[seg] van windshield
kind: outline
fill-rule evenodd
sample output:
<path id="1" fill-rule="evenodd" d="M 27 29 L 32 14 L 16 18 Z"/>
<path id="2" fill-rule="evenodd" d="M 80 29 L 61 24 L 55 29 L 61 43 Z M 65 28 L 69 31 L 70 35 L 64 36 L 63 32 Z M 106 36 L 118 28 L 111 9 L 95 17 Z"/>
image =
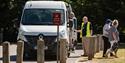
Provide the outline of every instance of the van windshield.
<path id="1" fill-rule="evenodd" d="M 22 21 L 21 21 L 23 25 L 55 25 L 53 19 L 54 21 L 53 17 L 54 13 L 56 13 L 60 14 L 60 23 L 61 25 L 64 24 L 65 20 L 64 22 L 65 18 L 64 17 L 65 13 L 64 15 L 64 10 L 60 9 L 59 10 L 55 9 L 25 9 L 22 17 Z"/>

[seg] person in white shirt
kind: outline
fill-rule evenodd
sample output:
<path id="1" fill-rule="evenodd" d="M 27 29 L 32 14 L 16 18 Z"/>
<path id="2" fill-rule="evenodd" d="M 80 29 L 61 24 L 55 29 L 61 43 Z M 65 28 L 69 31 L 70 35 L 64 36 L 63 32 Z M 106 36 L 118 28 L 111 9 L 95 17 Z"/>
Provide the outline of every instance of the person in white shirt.
<path id="1" fill-rule="evenodd" d="M 116 20 L 113 20 L 111 28 L 109 30 L 109 34 L 108 38 L 109 36 L 110 47 L 107 51 L 105 56 L 108 57 L 109 52 L 110 53 L 115 53 L 112 55 L 116 58 L 119 58 L 117 57 L 118 43 L 120 39 L 119 38 L 119 31 L 117 30 L 118 24 L 118 20 L 114 19 Z"/>
<path id="2" fill-rule="evenodd" d="M 103 37 L 102 37 L 104 41 L 104 47 L 103 52 L 103 56 L 104 58 L 107 50 L 108 49 L 110 48 L 110 43 L 108 38 L 109 32 L 108 32 L 111 27 L 110 25 L 111 25 L 112 20 L 111 19 L 107 19 L 105 24 L 103 28 Z M 112 55 L 112 54 L 111 53 L 111 55 Z"/>

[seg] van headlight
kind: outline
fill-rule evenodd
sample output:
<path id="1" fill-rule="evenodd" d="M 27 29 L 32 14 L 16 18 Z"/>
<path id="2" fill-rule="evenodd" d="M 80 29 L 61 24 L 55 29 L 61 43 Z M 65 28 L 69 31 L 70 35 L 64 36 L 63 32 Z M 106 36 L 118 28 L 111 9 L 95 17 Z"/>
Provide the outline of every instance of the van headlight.
<path id="1" fill-rule="evenodd" d="M 56 37 L 55 41 L 56 43 L 59 36 L 59 42 L 61 38 L 65 38 L 65 31 L 64 30 L 60 32 L 59 35 L 58 37 L 57 35 L 57 39 Z"/>
<path id="2" fill-rule="evenodd" d="M 24 35 L 24 31 L 20 30 L 18 34 L 17 40 L 22 40 L 27 42 L 27 40 L 25 36 Z"/>
<path id="3" fill-rule="evenodd" d="M 66 38 L 65 34 L 66 35 L 65 33 L 67 33 L 63 30 L 62 30 L 59 35 L 60 40 L 62 38 Z"/>

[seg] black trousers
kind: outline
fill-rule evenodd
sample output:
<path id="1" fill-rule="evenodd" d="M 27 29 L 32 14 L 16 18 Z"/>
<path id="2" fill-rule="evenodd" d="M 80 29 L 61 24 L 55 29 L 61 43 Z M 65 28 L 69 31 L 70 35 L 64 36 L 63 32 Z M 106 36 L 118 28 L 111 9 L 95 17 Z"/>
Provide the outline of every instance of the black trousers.
<path id="1" fill-rule="evenodd" d="M 104 45 L 103 54 L 103 58 L 105 56 L 107 49 L 111 48 L 110 47 L 110 43 L 107 37 L 104 36 L 102 37 L 104 41 Z M 111 55 L 112 55 L 112 54 L 111 53 Z"/>

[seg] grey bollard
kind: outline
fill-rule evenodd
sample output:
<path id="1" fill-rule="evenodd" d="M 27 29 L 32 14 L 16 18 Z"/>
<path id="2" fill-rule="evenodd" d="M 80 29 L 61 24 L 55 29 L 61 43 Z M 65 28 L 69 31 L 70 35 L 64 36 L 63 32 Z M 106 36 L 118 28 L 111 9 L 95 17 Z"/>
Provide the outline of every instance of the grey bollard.
<path id="1" fill-rule="evenodd" d="M 16 63 L 23 63 L 23 58 L 24 46 L 24 42 L 20 40 L 17 42 L 17 56 Z"/>
<path id="2" fill-rule="evenodd" d="M 43 39 L 39 39 L 37 42 L 37 63 L 44 63 L 44 48 L 45 44 L 44 46 L 44 40 Z"/>
<path id="3" fill-rule="evenodd" d="M 101 52 L 102 48 L 102 40 L 101 42 L 102 38 L 101 40 L 101 35 L 99 35 L 99 49 Z"/>
<path id="4" fill-rule="evenodd" d="M 3 48 L 3 63 L 10 63 L 10 62 L 9 49 L 10 43 L 6 41 L 7 42 L 5 42 L 2 44 Z"/>
<path id="5" fill-rule="evenodd" d="M 60 39 L 60 63 L 66 63 L 66 39 Z"/>
<path id="6" fill-rule="evenodd" d="M 102 35 L 100 35 L 100 44 L 101 42 L 100 47 L 101 45 L 100 50 L 103 50 L 103 45 L 104 45 L 102 37 Z"/>
<path id="7" fill-rule="evenodd" d="M 104 40 L 102 39 L 102 50 L 104 50 Z M 102 37 L 102 35 L 100 36 Z"/>
<path id="8" fill-rule="evenodd" d="M 96 55 L 97 47 L 97 36 L 94 36 L 94 45 L 95 43 L 94 48 L 94 52 Z"/>
<path id="9" fill-rule="evenodd" d="M 96 37 L 87 37 L 88 40 L 89 38 L 89 47 L 88 56 L 88 60 L 92 60 L 92 59 L 94 56 L 94 47 L 95 43 L 94 45 L 95 40 L 94 42 L 95 38 Z"/>
<path id="10" fill-rule="evenodd" d="M 100 45 L 99 39 L 99 35 L 97 35 L 97 52 L 96 50 L 97 54 L 100 50 L 99 49 L 99 43 Z"/>

